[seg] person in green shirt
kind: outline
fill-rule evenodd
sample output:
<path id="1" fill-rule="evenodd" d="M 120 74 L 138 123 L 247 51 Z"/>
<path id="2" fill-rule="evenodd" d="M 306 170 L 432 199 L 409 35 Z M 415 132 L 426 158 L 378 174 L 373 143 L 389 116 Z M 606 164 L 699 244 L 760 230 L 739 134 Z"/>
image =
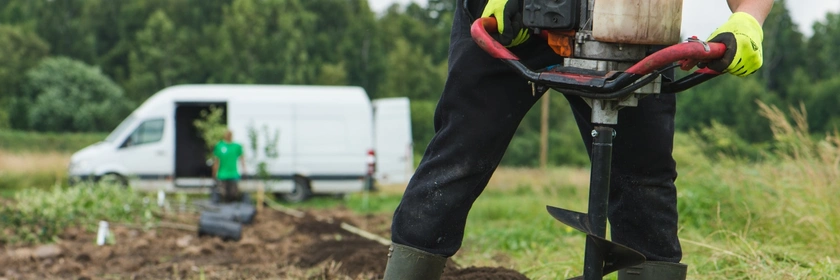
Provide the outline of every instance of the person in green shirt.
<path id="1" fill-rule="evenodd" d="M 213 177 L 218 179 L 221 196 L 221 201 L 226 202 L 239 201 L 238 182 L 241 177 L 236 163 L 238 159 L 242 166 L 242 173 L 246 173 L 245 162 L 242 146 L 232 141 L 232 131 L 226 130 L 222 141 L 216 144 L 213 154 L 215 158 L 213 168 Z"/>

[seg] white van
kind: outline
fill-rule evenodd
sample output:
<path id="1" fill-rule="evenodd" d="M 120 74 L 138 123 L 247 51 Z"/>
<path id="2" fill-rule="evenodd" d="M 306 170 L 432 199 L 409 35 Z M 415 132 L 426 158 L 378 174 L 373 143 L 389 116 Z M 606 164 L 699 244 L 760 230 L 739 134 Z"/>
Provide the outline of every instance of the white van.
<path id="1" fill-rule="evenodd" d="M 68 173 L 72 181 L 110 179 L 144 190 L 193 190 L 204 191 L 214 183 L 211 167 L 207 163 L 208 148 L 193 124 L 203 110 L 207 110 L 212 106 L 224 109 L 223 119 L 233 134 L 233 140 L 242 145 L 247 164 L 240 186 L 243 191 L 254 190 L 260 181 L 255 176 L 258 163 L 265 162 L 271 180 L 266 185 L 266 192 L 281 193 L 289 200 L 301 201 L 313 194 L 338 194 L 360 191 L 370 187 L 372 167 L 368 156 L 373 153 L 372 110 L 371 101 L 361 87 L 333 86 L 229 85 L 181 85 L 167 88 L 153 95 L 131 114 L 103 141 L 80 150 L 72 156 Z M 276 142 L 278 156 L 274 158 L 266 157 L 264 152 L 258 152 L 255 158 L 248 131 L 257 131 L 257 151 L 264 151 L 267 142 Z"/>
<path id="2" fill-rule="evenodd" d="M 376 155 L 376 163 L 375 180 L 381 184 L 406 184 L 414 173 L 414 165 L 413 142 L 411 122 L 410 100 L 406 97 L 393 97 L 373 100 L 374 120 L 374 144 Z"/>

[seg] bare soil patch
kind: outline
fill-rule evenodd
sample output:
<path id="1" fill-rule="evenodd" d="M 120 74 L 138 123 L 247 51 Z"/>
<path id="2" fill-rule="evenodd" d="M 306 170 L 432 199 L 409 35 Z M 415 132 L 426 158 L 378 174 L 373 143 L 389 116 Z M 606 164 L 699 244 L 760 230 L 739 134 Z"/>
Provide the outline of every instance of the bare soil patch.
<path id="1" fill-rule="evenodd" d="M 267 208 L 258 214 L 252 224 L 243 227 L 242 240 L 235 242 L 226 242 L 214 237 L 198 237 L 195 231 L 162 227 L 145 230 L 125 225 L 111 225 L 116 244 L 101 246 L 95 244 L 95 233 L 79 228 L 69 228 L 56 244 L 28 247 L 0 247 L 0 279 L 179 279 L 254 279 L 381 279 L 387 261 L 388 247 L 344 230 L 339 225 L 343 222 L 382 236 L 387 236 L 389 217 L 378 215 L 355 215 L 343 209 L 312 211 L 300 219 Z M 442 278 L 447 280 L 494 279 L 529 279 L 518 272 L 500 267 L 474 267 L 462 268 L 450 261 Z M 167 218 L 170 222 L 197 224 L 197 214 L 181 214 Z"/>

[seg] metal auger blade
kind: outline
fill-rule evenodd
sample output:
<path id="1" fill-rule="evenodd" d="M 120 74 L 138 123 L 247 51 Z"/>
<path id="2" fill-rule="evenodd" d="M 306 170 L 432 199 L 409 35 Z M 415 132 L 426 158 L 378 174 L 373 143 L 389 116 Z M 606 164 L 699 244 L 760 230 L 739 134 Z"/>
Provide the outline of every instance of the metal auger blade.
<path id="1" fill-rule="evenodd" d="M 573 211 L 549 206 L 545 206 L 550 215 L 559 221 L 569 226 L 587 234 L 592 234 L 590 225 L 588 215 L 583 213 Z"/>
<path id="2" fill-rule="evenodd" d="M 587 238 L 593 240 L 601 251 L 606 253 L 605 256 L 603 273 L 606 275 L 624 268 L 641 264 L 646 261 L 646 257 L 639 252 L 626 246 L 616 243 L 594 235 L 588 235 Z"/>
<path id="3" fill-rule="evenodd" d="M 605 239 L 594 235 L 588 234 L 586 238 L 596 244 L 597 250 L 604 253 L 603 277 L 620 269 L 637 265 L 644 263 L 646 260 L 645 256 L 638 252 L 628 247 Z M 584 276 L 577 276 L 568 280 L 581 280 L 585 279 Z"/>

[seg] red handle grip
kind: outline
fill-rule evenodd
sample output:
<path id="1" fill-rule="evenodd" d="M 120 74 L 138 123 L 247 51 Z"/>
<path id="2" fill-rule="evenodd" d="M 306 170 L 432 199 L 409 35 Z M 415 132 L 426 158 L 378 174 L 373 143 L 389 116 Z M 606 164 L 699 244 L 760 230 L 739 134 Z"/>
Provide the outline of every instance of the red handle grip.
<path id="1" fill-rule="evenodd" d="M 657 52 L 640 61 L 630 68 L 625 71 L 626 73 L 645 75 L 670 64 L 679 61 L 710 61 L 722 58 L 726 50 L 725 44 L 721 43 L 707 43 L 696 41 L 690 41 L 670 46 Z M 710 70 L 705 70 L 704 74 L 712 74 L 717 72 Z"/>
<path id="2" fill-rule="evenodd" d="M 627 73 L 644 75 L 677 61 L 709 61 L 719 59 L 723 56 L 726 50 L 726 46 L 722 43 L 713 43 L 693 42 L 689 41 L 671 46 L 657 52 L 645 58 L 626 71 Z M 520 59 L 491 36 L 489 32 L 498 32 L 496 19 L 492 17 L 484 17 L 476 20 L 471 27 L 471 34 L 475 42 L 484 50 L 494 58 L 506 60 L 518 60 Z"/>
<path id="3" fill-rule="evenodd" d="M 498 32 L 497 22 L 495 18 L 491 17 L 483 17 L 476 20 L 471 27 L 471 33 L 472 37 L 477 44 L 489 54 L 495 58 L 506 60 L 519 60 L 519 58 L 502 45 L 489 34 L 489 32 Z"/>
<path id="4" fill-rule="evenodd" d="M 471 26 L 471 34 L 477 45 L 494 58 L 502 60 L 511 66 L 521 75 L 530 81 L 549 86 L 556 89 L 563 89 L 567 92 L 579 92 L 581 97 L 585 95 L 603 99 L 621 97 L 632 92 L 631 84 L 649 74 L 669 66 L 675 62 L 679 62 L 684 70 L 688 70 L 697 62 L 703 62 L 715 60 L 722 58 L 726 50 L 726 46 L 721 43 L 708 43 L 697 40 L 692 40 L 667 47 L 646 57 L 625 71 L 616 75 L 596 76 L 576 70 L 583 70 L 574 68 L 557 71 L 534 72 L 520 62 L 518 57 L 492 37 L 489 32 L 497 32 L 497 22 L 495 18 L 485 17 L 476 20 Z M 709 69 L 700 69 L 688 77 L 666 85 L 673 92 L 677 92 L 706 81 L 721 74 Z"/>

